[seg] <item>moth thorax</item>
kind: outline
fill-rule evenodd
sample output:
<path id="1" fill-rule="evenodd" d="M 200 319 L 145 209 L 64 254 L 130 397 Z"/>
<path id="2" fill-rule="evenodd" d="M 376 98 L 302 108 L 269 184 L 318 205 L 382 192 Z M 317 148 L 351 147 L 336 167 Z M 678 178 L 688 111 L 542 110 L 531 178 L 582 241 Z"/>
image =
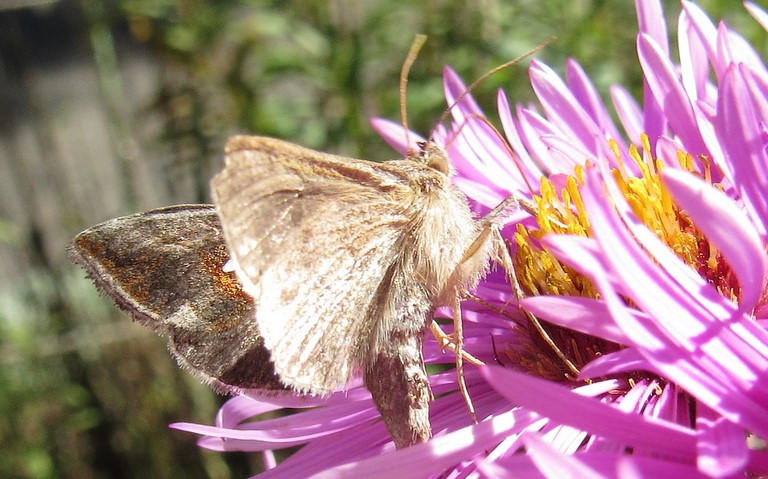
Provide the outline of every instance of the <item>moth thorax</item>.
<path id="1" fill-rule="evenodd" d="M 463 258 L 478 235 L 478 227 L 465 198 L 455 186 L 449 184 L 447 188 L 425 195 L 425 204 L 420 208 L 419 229 L 415 236 L 417 240 L 414 250 L 413 270 L 416 277 L 421 279 L 428 288 L 434 302 L 444 295 L 446 288 L 450 288 L 453 278 L 459 273 L 461 284 L 466 273 L 460 271 Z"/>

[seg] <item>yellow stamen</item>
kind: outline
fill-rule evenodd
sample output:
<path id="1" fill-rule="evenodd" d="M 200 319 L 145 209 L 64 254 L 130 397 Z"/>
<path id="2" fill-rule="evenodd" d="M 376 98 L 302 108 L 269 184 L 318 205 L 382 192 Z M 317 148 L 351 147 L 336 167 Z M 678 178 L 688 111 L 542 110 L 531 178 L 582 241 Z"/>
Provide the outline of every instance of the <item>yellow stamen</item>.
<path id="1" fill-rule="evenodd" d="M 612 171 L 613 178 L 635 215 L 685 262 L 690 265 L 732 297 L 737 297 L 730 289 L 730 281 L 718 284 L 716 272 L 723 270 L 723 262 L 719 253 L 693 224 L 688 214 L 677 206 L 661 180 L 660 174 L 666 166 L 664 159 L 654 159 L 648 139 L 644 134 L 642 138 L 642 151 L 633 145 L 629 148 L 630 158 L 639 171 L 639 175 L 631 174 L 623 162 L 618 145 L 612 141 L 610 146 L 620 166 Z M 584 184 L 584 167 L 577 167 L 573 176 L 568 177 L 564 188 L 559 192 L 547 178 L 541 180 L 540 195 L 533 197 L 538 209 L 537 228 L 527 229 L 519 225 L 516 237 L 518 248 L 516 261 L 524 288 L 532 294 L 563 294 L 596 297 L 597 292 L 589 283 L 567 267 L 559 263 L 549 252 L 542 248 L 539 241 L 544 235 L 552 233 L 577 235 L 587 237 L 591 235 L 589 220 L 584 209 L 579 188 Z M 682 169 L 693 173 L 695 166 L 690 154 L 679 152 L 675 160 Z M 704 178 L 711 178 L 710 163 L 705 161 Z"/>
<path id="2" fill-rule="evenodd" d="M 661 179 L 660 174 L 670 161 L 677 163 L 681 169 L 700 175 L 706 179 L 711 179 L 711 163 L 704 158 L 697 163 L 704 166 L 704 171 L 699 173 L 690 154 L 681 151 L 672 159 L 654 158 L 648 138 L 643 135 L 640 149 L 633 145 L 629 150 L 629 159 L 639 173 L 633 173 L 622 157 L 618 145 L 611 141 L 611 148 L 619 166 L 611 172 L 619 190 L 636 216 L 683 260 L 719 289 L 724 294 L 735 300 L 738 296 L 738 289 L 729 268 L 717 250 L 693 224 L 688 214 L 677 206 Z M 541 243 L 541 238 L 548 234 L 567 234 L 588 237 L 592 234 L 580 191 L 585 179 L 583 167 L 577 167 L 560 191 L 546 178 L 541 179 L 540 194 L 533 198 L 537 211 L 535 228 L 518 224 L 515 239 L 518 248 L 514 261 L 521 286 L 529 295 L 567 295 L 598 298 L 598 292 L 590 280 L 558 261 Z M 607 352 L 605 346 L 584 337 L 569 340 L 563 329 L 551 328 L 550 335 L 560 337 L 559 345 L 579 367 L 600 354 Z"/>

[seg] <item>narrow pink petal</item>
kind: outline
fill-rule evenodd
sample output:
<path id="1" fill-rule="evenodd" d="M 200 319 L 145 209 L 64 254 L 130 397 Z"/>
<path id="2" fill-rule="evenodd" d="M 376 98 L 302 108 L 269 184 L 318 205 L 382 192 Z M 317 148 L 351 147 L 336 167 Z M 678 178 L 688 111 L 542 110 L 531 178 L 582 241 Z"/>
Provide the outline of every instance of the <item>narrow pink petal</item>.
<path id="1" fill-rule="evenodd" d="M 657 0 L 635 1 L 639 27 L 639 35 L 645 34 L 652 38 L 667 56 L 669 55 L 668 33 L 661 1 Z M 643 107 L 644 115 L 643 130 L 648 136 L 653 148 L 657 141 L 667 129 L 667 120 L 663 107 L 653 95 L 647 77 L 644 81 L 643 97 L 644 101 Z"/>
<path id="2" fill-rule="evenodd" d="M 725 65 L 717 59 L 717 30 L 715 26 L 703 10 L 699 6 L 692 2 L 685 0 L 681 2 L 683 9 L 682 15 L 687 17 L 686 23 L 692 26 L 694 30 L 687 30 L 695 33 L 698 38 L 699 43 L 704 47 L 708 54 L 709 60 L 713 67 L 718 78 L 722 78 L 724 71 Z"/>
<path id="3" fill-rule="evenodd" d="M 668 170 L 663 173 L 663 179 L 675 199 L 709 240 L 720 250 L 738 278 L 741 289 L 740 306 L 750 312 L 760 300 L 768 273 L 768 260 L 763 252 L 763 243 L 757 231 L 739 206 L 718 189 L 695 176 L 678 170 Z"/>
<path id="4" fill-rule="evenodd" d="M 387 119 L 373 118 L 370 123 L 374 129 L 387 143 L 404 156 L 409 153 L 409 146 L 411 151 L 416 151 L 418 147 L 417 143 L 426 140 L 415 132 L 409 132 L 408 137 L 410 144 L 406 143 L 406 135 L 401 124 L 392 121 Z"/>
<path id="5" fill-rule="evenodd" d="M 456 72 L 451 68 L 446 66 L 443 70 L 444 88 L 445 94 L 449 107 L 453 106 L 459 96 L 464 95 L 461 99 L 452 110 L 454 117 L 460 123 L 467 115 L 483 115 L 483 111 L 478 105 L 470 93 L 467 93 L 467 87 Z"/>
<path id="6" fill-rule="evenodd" d="M 452 465 L 487 449 L 499 442 L 515 430 L 522 429 L 537 419 L 534 414 L 520 410 L 513 410 L 441 437 L 435 437 L 427 443 L 412 446 L 408 448 L 376 456 L 368 459 L 331 468 L 310 477 L 317 478 L 352 478 L 389 479 L 395 477 L 426 477 L 430 474 L 437 473 Z"/>
<path id="7" fill-rule="evenodd" d="M 690 457 L 695 449 L 695 437 L 691 431 L 674 424 L 635 414 L 624 413 L 595 399 L 584 397 L 554 383 L 496 366 L 489 365 L 483 368 L 483 373 L 489 383 L 514 404 L 528 408 L 554 421 L 572 426 L 632 446 L 642 446 L 652 450 L 662 451 L 666 454 Z"/>
<path id="8" fill-rule="evenodd" d="M 542 174 L 538 164 L 533 159 L 526 148 L 524 147 L 517 128 L 515 119 L 513 118 L 509 103 L 503 90 L 499 90 L 497 97 L 497 106 L 504 133 L 506 136 L 512 149 L 517 157 L 520 165 L 520 172 L 530 184 L 535 184 L 539 181 Z"/>
<path id="9" fill-rule="evenodd" d="M 756 116 L 762 124 L 768 122 L 768 75 L 764 72 L 752 69 L 745 65 L 740 65 L 738 68 L 747 84 L 748 89 L 747 93 L 752 100 Z"/>
<path id="10" fill-rule="evenodd" d="M 658 46 L 648 37 L 641 34 L 638 38 L 638 52 L 645 77 L 654 96 L 662 108 L 669 123 L 674 132 L 682 141 L 684 148 L 693 155 L 704 154 L 710 154 L 700 134 L 691 102 L 686 93 L 675 70 L 668 57 L 664 56 Z"/>
<path id="11" fill-rule="evenodd" d="M 706 47 L 701 43 L 696 35 L 695 28 L 691 24 L 689 15 L 681 14 L 678 23 L 678 38 L 680 61 L 680 71 L 684 87 L 693 101 L 707 99 L 707 87 L 709 83 L 709 79 L 710 69 Z"/>
<path id="12" fill-rule="evenodd" d="M 568 137 L 559 135 L 546 135 L 541 137 L 541 141 L 545 144 L 550 151 L 550 154 L 559 158 L 559 163 L 574 166 L 586 164 L 590 160 L 594 162 L 596 158 L 592 153 L 578 144 L 573 143 Z"/>
<path id="13" fill-rule="evenodd" d="M 318 408 L 287 416 L 247 423 L 234 428 L 230 427 L 218 427 L 184 423 L 171 424 L 172 428 L 204 435 L 256 441 L 263 441 L 271 443 L 285 443 L 298 444 L 318 437 L 322 437 L 348 428 L 362 422 L 373 421 L 379 416 L 372 403 L 350 403 L 354 407 L 336 408 Z"/>
<path id="14" fill-rule="evenodd" d="M 203 436 L 206 436 L 199 441 L 200 445 L 212 450 L 223 451 L 257 451 L 298 446 L 319 438 L 325 438 L 337 431 L 323 431 L 313 434 L 298 435 L 291 437 L 278 437 L 271 434 L 269 432 L 219 428 L 192 423 L 175 423 L 168 426 L 171 428 Z M 381 436 L 385 438 L 383 430 Z"/>
<path id="15" fill-rule="evenodd" d="M 644 34 L 653 39 L 665 55 L 669 55 L 668 32 L 663 9 L 662 4 L 660 0 L 645 0 L 636 2 L 636 7 L 640 34 Z"/>
<path id="16" fill-rule="evenodd" d="M 484 211 L 489 211 L 503 200 L 507 195 L 503 193 L 499 192 L 488 186 L 485 182 L 477 181 L 465 178 L 462 169 L 462 174 L 452 179 L 462 192 L 476 204 L 482 206 Z M 478 211 L 478 208 L 473 208 L 473 210 Z"/>
<path id="17" fill-rule="evenodd" d="M 462 173 L 467 169 L 477 175 L 476 178 L 492 185 L 496 190 L 509 192 L 518 190 L 523 186 L 522 177 L 516 166 L 509 147 L 500 137 L 498 133 L 485 121 L 469 115 L 464 122 L 456 127 L 457 135 L 454 142 L 449 143 L 449 155 L 458 171 Z"/>
<path id="18" fill-rule="evenodd" d="M 765 67 L 760 56 L 746 39 L 737 33 L 729 29 L 723 22 L 718 27 L 718 40 L 717 44 L 718 52 L 718 59 L 725 68 L 734 63 L 741 63 L 751 68 L 751 69 L 765 73 Z"/>
<path id="19" fill-rule="evenodd" d="M 525 445 L 533 461 L 541 472 L 547 477 L 576 477 L 584 479 L 602 479 L 604 476 L 579 460 L 578 456 L 574 455 L 568 455 L 560 453 L 537 435 L 533 433 L 525 433 L 523 437 Z"/>
<path id="20" fill-rule="evenodd" d="M 547 146 L 542 142 L 541 137 L 548 134 L 560 134 L 559 130 L 541 115 L 529 109 L 519 107 L 518 112 L 519 132 L 524 145 L 534 159 L 538 161 L 546 174 L 565 173 L 570 174 L 574 170 L 568 165 L 560 165 L 556 162 L 552 161 Z"/>
<path id="21" fill-rule="evenodd" d="M 528 455 L 524 454 L 515 456 L 513 461 L 505 458 L 495 462 L 487 462 L 477 469 L 482 472 L 483 479 L 504 479 L 515 478 L 538 479 L 547 479 L 534 464 L 532 458 Z"/>
<path id="22" fill-rule="evenodd" d="M 582 368 L 579 375 L 579 379 L 600 377 L 640 370 L 647 370 L 651 371 L 654 369 L 636 349 L 632 348 L 628 348 L 612 353 L 604 355 L 592 361 Z"/>
<path id="23" fill-rule="evenodd" d="M 580 395 L 586 397 L 600 397 L 610 393 L 615 390 L 628 387 L 628 382 L 625 380 L 613 378 L 615 379 L 607 379 L 593 382 L 576 387 L 572 390 Z"/>
<path id="24" fill-rule="evenodd" d="M 738 474 L 745 469 L 748 459 L 748 451 L 745 438 L 746 434 L 745 430 L 715 413 L 708 408 L 703 407 L 697 410 L 698 450 L 698 466 L 701 471 L 712 477 L 724 477 Z"/>
<path id="25" fill-rule="evenodd" d="M 691 418 L 690 412 L 695 406 L 696 400 L 687 394 L 680 394 L 680 389 L 677 385 L 667 382 L 662 388 L 662 392 L 653 406 L 652 414 L 656 417 L 679 424 L 691 424 Z"/>
<path id="26" fill-rule="evenodd" d="M 581 297 L 557 296 L 532 296 L 520 300 L 521 307 L 543 320 L 590 335 L 600 337 L 619 344 L 626 344 L 626 338 L 621 331 L 613 322 L 606 306 L 602 301 Z"/>
<path id="27" fill-rule="evenodd" d="M 550 121 L 560 129 L 569 140 L 576 146 L 580 146 L 590 152 L 592 157 L 598 156 L 599 150 L 593 150 L 595 136 L 604 137 L 593 120 L 589 116 L 557 74 L 548 66 L 535 60 L 531 63 L 530 70 L 531 84 Z"/>
<path id="28" fill-rule="evenodd" d="M 635 100 L 627 90 L 617 84 L 611 87 L 611 95 L 614 107 L 617 113 L 619 120 L 631 143 L 636 144 L 641 144 L 641 134 L 644 133 L 643 122 L 643 113 Z"/>
<path id="29" fill-rule="evenodd" d="M 566 72 L 567 82 L 569 88 L 577 100 L 592 119 L 605 138 L 615 141 L 620 147 L 621 151 L 626 151 L 627 147 L 594 85 L 579 64 L 574 59 L 568 59 Z"/>
<path id="30" fill-rule="evenodd" d="M 271 401 L 269 398 L 263 401 L 258 398 L 250 397 L 246 395 L 232 397 L 218 410 L 216 417 L 216 425 L 226 427 L 238 424 L 246 419 L 265 413 L 277 410 L 285 407 L 280 400 Z M 325 399 L 309 397 L 310 401 L 306 402 L 294 401 L 298 407 L 303 407 L 303 404 L 309 404 L 309 407 L 320 405 Z"/>
<path id="31" fill-rule="evenodd" d="M 369 458 L 387 454 L 396 451 L 388 436 L 383 423 L 379 422 L 372 427 L 360 428 L 311 442 L 289 457 L 275 468 L 258 476 L 262 479 L 292 477 L 309 477 L 337 466 L 341 463 L 363 461 Z"/>
<path id="32" fill-rule="evenodd" d="M 768 13 L 764 10 L 752 2 L 745 2 L 744 5 L 747 10 L 760 24 L 764 29 L 768 30 Z"/>
<path id="33" fill-rule="evenodd" d="M 734 185 L 738 188 L 740 196 L 760 233 L 765 238 L 768 234 L 768 172 L 766 168 L 768 164 L 767 140 L 765 128 L 767 118 L 762 118 L 758 115 L 761 107 L 760 103 L 765 103 L 765 99 L 755 98 L 749 94 L 748 89 L 757 83 L 754 77 L 747 79 L 748 69 L 733 65 L 728 70 L 722 82 L 718 105 L 717 133 L 733 169 Z"/>

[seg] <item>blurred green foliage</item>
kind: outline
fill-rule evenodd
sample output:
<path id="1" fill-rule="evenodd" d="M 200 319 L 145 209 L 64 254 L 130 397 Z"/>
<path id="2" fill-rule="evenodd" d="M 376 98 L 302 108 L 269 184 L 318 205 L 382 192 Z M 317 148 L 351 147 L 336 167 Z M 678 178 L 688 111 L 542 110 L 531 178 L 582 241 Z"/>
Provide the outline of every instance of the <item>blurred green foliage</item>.
<path id="1" fill-rule="evenodd" d="M 411 128 L 427 134 L 445 108 L 441 75 L 443 66 L 449 64 L 468 81 L 556 35 L 559 40 L 536 56 L 562 73 L 567 57 L 577 58 L 605 94 L 610 83 L 621 83 L 639 95 L 642 79 L 634 51 L 636 28 L 633 4 L 625 0 L 409 1 L 323 1 L 82 0 L 60 2 L 33 13 L 40 17 L 61 15 L 78 26 L 77 37 L 99 72 L 102 99 L 112 118 L 110 128 L 115 138 L 133 138 L 131 127 L 119 114 L 125 103 L 133 101 L 124 95 L 121 57 L 135 51 L 156 61 L 158 74 L 154 101 L 140 106 L 147 118 L 163 122 L 151 148 L 168 150 L 173 167 L 192 171 L 197 183 L 196 201 L 205 201 L 210 173 L 217 166 L 226 136 L 240 131 L 284 138 L 317 149 L 373 159 L 386 159 L 396 156 L 367 125 L 372 116 L 399 118 L 398 78 L 401 64 L 416 32 L 430 37 L 410 76 L 407 106 Z M 158 339 L 135 328 L 113 309 L 72 266 L 42 262 L 34 269 L 20 274 L 14 291 L 0 291 L 0 366 L 0 476 L 25 478 L 168 477 L 243 477 L 258 470 L 259 460 L 252 456 L 205 453 L 196 448 L 193 437 L 167 430 L 167 423 L 177 420 L 211 422 L 220 400 L 184 372 L 178 373 Z M 492 118 L 496 88 L 504 88 L 513 102 L 532 102 L 525 61 L 490 77 L 474 94 Z M 713 17 L 725 17 L 764 50 L 766 34 L 731 2 L 702 2 Z M 14 241 L 21 233 L 0 219 L 0 241 Z M 666 1 L 672 31 L 679 5 Z"/>

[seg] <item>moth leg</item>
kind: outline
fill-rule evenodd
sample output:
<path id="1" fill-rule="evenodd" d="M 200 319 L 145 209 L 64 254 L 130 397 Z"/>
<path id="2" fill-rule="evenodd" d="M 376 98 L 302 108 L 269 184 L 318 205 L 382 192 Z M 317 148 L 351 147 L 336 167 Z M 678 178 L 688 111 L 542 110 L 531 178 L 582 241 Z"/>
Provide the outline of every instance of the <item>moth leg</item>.
<path id="1" fill-rule="evenodd" d="M 440 345 L 440 346 L 443 351 L 448 350 L 457 353 L 455 342 L 454 334 L 447 334 L 435 320 L 433 320 L 430 327 L 431 331 L 433 335 Z M 465 360 L 470 363 L 479 366 L 485 365 L 485 362 L 475 357 L 467 351 L 462 350 L 461 353 Z"/>
<path id="2" fill-rule="evenodd" d="M 493 253 L 493 243 L 496 237 L 492 231 L 499 229 L 492 221 L 484 224 L 479 234 L 464 254 L 453 274 L 455 279 L 451 299 L 451 305 L 453 313 L 454 331 L 452 335 L 446 335 L 439 326 L 434 323 L 432 327 L 433 331 L 443 347 L 447 347 L 455 352 L 456 358 L 455 363 L 459 388 L 474 422 L 477 422 L 477 417 L 466 383 L 464 375 L 464 360 L 467 356 L 463 349 L 463 323 L 461 311 L 461 301 L 466 283 L 458 278 L 471 278 L 485 269 L 487 260 Z M 474 364 L 483 365 L 482 361 L 468 361 Z"/>
<path id="3" fill-rule="evenodd" d="M 484 217 L 480 221 L 481 228 L 480 232 L 463 256 L 454 273 L 454 278 L 470 278 L 478 271 L 484 270 L 486 263 L 490 257 L 502 266 L 506 272 L 518 298 L 522 298 L 522 291 L 517 280 L 512 260 L 500 231 L 501 225 L 509 209 L 522 208 L 532 212 L 536 207 L 514 196 L 509 196 Z M 446 335 L 438 326 L 432 325 L 433 332 L 437 329 L 440 333 L 434 333 L 444 347 L 452 343 L 454 347 L 448 347 L 456 353 L 456 366 L 459 388 L 464 398 L 473 420 L 477 422 L 475 410 L 467 388 L 463 372 L 463 368 L 465 356 L 463 349 L 463 323 L 461 315 L 461 295 L 458 289 L 454 291 L 451 305 L 453 310 L 454 332 L 451 336 Z M 460 285 L 462 281 L 458 281 L 454 284 Z"/>
<path id="4" fill-rule="evenodd" d="M 463 323 L 461 313 L 461 297 L 458 292 L 454 295 L 452 304 L 454 327 L 454 346 L 456 354 L 456 358 L 455 363 L 457 374 L 459 389 L 464 399 L 472 419 L 474 423 L 478 423 L 476 412 L 466 384 L 463 367 Z"/>

